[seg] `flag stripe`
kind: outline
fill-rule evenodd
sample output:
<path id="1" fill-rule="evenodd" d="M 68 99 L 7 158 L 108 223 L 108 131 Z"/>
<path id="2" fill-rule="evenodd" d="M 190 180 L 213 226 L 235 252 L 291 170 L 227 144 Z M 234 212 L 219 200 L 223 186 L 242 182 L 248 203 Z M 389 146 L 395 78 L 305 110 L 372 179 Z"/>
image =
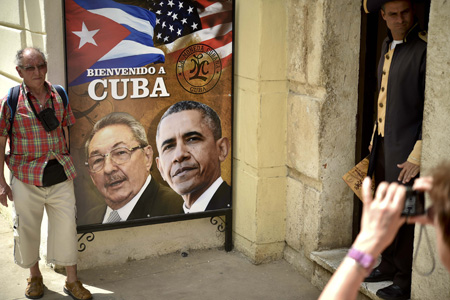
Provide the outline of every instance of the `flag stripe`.
<path id="1" fill-rule="evenodd" d="M 201 17 L 205 17 L 213 14 L 222 12 L 229 11 L 232 9 L 231 4 L 230 2 L 230 5 L 225 5 L 228 3 L 224 3 L 216 2 L 212 4 L 211 3 L 207 1 L 203 1 L 199 0 L 200 1 L 197 1 L 200 5 L 204 7 L 204 11 L 199 12 L 199 16 Z"/>
<path id="2" fill-rule="evenodd" d="M 171 43 L 166 45 L 168 52 L 173 52 L 178 50 L 182 48 L 192 39 L 196 39 L 202 41 L 209 40 L 225 34 L 232 31 L 232 23 L 226 23 L 202 30 L 198 31 L 186 36 L 182 37 Z"/>
<path id="3" fill-rule="evenodd" d="M 135 16 L 141 19 L 147 19 L 149 13 L 152 14 L 151 12 L 141 7 L 119 3 L 114 1 L 108 0 L 74 0 L 77 4 L 87 10 L 91 10 L 107 8 L 114 8 L 119 9 L 133 16 Z"/>
<path id="4" fill-rule="evenodd" d="M 206 16 L 201 18 L 202 28 L 204 29 L 214 27 L 214 26 L 226 23 L 231 23 L 232 21 L 232 13 L 231 15 L 229 11 L 225 12 L 217 13 L 215 14 Z"/>
<path id="5" fill-rule="evenodd" d="M 121 58 L 137 55 L 146 54 L 159 54 L 164 56 L 164 52 L 158 48 L 147 46 L 137 42 L 128 40 L 123 40 L 115 47 L 106 54 L 106 55 L 99 59 L 99 61 L 103 61 L 112 59 Z"/>
<path id="6" fill-rule="evenodd" d="M 103 8 L 99 9 L 88 10 L 89 12 L 106 17 L 115 21 L 120 24 L 128 26 L 136 30 L 147 34 L 153 37 L 153 27 L 155 23 L 155 18 L 156 19 L 155 15 L 149 12 L 149 16 L 153 18 L 153 25 L 152 27 L 151 21 L 143 19 L 133 16 L 122 10 L 117 8 Z"/>
<path id="7" fill-rule="evenodd" d="M 218 48 L 225 46 L 228 44 L 232 43 L 232 33 L 231 31 L 226 34 L 227 35 L 211 38 L 213 39 L 203 40 L 200 42 L 211 47 L 217 51 Z M 184 51 L 184 47 L 171 53 L 172 56 L 177 57 Z M 232 54 L 231 51 L 231 45 L 230 47 L 230 53 L 229 53 L 225 55 L 220 55 L 220 59 L 226 56 L 227 55 Z"/>

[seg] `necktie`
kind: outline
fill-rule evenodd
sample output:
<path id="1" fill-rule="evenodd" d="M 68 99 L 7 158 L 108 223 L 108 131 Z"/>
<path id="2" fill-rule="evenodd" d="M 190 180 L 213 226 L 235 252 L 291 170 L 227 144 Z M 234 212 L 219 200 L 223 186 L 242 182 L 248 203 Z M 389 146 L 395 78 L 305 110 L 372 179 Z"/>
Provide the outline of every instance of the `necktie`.
<path id="1" fill-rule="evenodd" d="M 117 211 L 115 210 L 113 210 L 110 214 L 106 222 L 107 223 L 111 223 L 121 221 L 121 219 Z"/>

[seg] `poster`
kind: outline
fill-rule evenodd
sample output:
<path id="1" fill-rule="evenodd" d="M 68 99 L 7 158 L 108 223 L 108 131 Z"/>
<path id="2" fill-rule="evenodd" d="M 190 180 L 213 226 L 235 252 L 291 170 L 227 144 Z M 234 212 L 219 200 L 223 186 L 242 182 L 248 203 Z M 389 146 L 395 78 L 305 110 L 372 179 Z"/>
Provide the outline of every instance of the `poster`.
<path id="1" fill-rule="evenodd" d="M 232 140 L 233 16 L 233 2 L 225 0 L 197 0 L 193 1 L 171 0 L 148 1 L 116 0 L 65 0 L 65 26 L 68 97 L 77 122 L 70 130 L 70 146 L 78 176 L 74 181 L 77 204 L 77 225 L 99 225 L 109 222 L 123 222 L 124 226 L 130 220 L 198 212 L 231 207 Z M 172 111 L 162 119 L 163 114 L 173 105 Z M 221 130 L 215 118 L 215 114 L 219 118 Z"/>

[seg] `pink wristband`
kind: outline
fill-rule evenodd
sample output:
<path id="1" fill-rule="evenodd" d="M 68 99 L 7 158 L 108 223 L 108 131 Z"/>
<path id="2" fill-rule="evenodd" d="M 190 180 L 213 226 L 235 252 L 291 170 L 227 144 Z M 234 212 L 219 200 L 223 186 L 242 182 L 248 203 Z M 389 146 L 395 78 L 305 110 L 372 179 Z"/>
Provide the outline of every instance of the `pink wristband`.
<path id="1" fill-rule="evenodd" d="M 348 252 L 347 256 L 353 259 L 361 266 L 367 271 L 367 274 L 370 274 L 374 265 L 376 260 L 369 254 L 360 251 L 354 248 L 351 248 Z"/>

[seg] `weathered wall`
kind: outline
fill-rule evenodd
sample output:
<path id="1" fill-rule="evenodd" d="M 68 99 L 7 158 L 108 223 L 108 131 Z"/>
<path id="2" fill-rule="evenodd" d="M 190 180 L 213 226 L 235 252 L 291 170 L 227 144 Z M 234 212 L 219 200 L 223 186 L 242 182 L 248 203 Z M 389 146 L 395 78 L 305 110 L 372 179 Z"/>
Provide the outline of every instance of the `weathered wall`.
<path id="1" fill-rule="evenodd" d="M 421 174 L 426 175 L 428 170 L 437 165 L 444 159 L 450 160 L 450 103 L 449 99 L 450 91 L 450 55 L 448 48 L 450 41 L 450 3 L 445 0 L 431 1 L 427 54 L 426 95 L 424 114 L 422 166 Z M 419 251 L 418 259 L 413 268 L 412 299 L 450 299 L 450 276 L 440 261 L 437 252 L 435 231 L 428 225 L 427 229 L 430 237 L 433 254 L 429 253 L 424 236 L 420 248 L 416 248 L 419 234 L 420 227 L 416 225 L 415 252 Z M 425 277 L 418 274 L 417 270 L 423 271 L 429 271 L 431 267 L 431 254 L 436 258 L 436 269 L 431 276 Z"/>
<path id="2" fill-rule="evenodd" d="M 354 164 L 358 86 L 358 76 L 360 33 L 360 1 L 328 1 L 290 0 L 288 4 L 288 76 L 289 80 L 287 146 L 288 179 L 287 190 L 287 230 L 285 255 L 287 260 L 298 267 L 304 274 L 314 280 L 314 266 L 309 257 L 310 252 L 320 250 L 347 246 L 351 244 L 353 196 L 341 178 Z"/>

